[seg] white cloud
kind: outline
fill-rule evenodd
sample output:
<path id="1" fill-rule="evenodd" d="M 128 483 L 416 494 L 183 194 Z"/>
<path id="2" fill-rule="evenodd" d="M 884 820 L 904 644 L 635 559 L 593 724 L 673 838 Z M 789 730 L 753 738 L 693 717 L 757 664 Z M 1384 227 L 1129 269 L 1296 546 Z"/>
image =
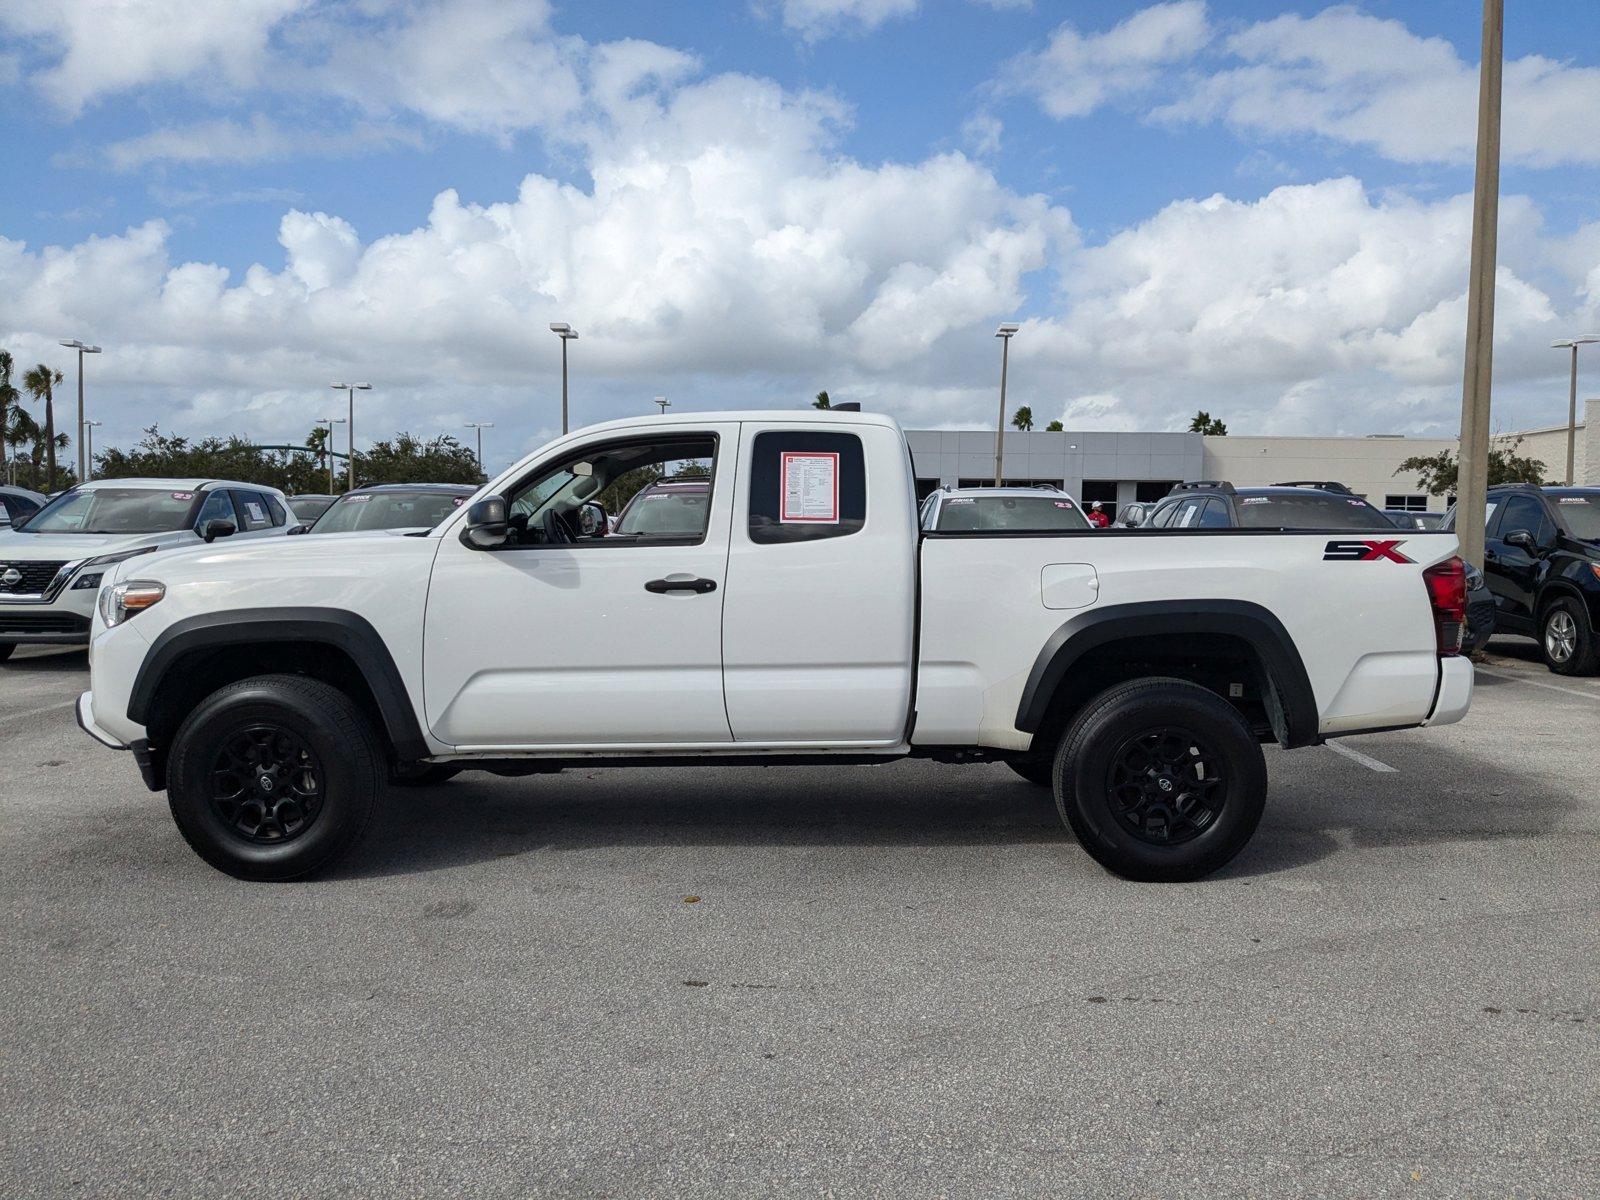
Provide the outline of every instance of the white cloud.
<path id="1" fill-rule="evenodd" d="M 1000 119 L 987 112 L 977 112 L 970 117 L 962 124 L 962 135 L 964 143 L 978 156 L 990 156 L 998 153 L 1001 148 L 1003 135 L 1003 124 Z"/>
<path id="2" fill-rule="evenodd" d="M 1370 147 L 1386 157 L 1405 162 L 1471 162 L 1474 154 L 1478 89 L 1478 64 L 1465 62 L 1447 40 L 1414 35 L 1399 21 L 1375 17 L 1341 6 L 1307 17 L 1290 14 L 1250 26 L 1226 40 L 1227 53 L 1243 64 L 1217 73 L 1158 115 L 1181 120 L 1222 119 L 1239 129 L 1279 136 L 1313 134 Z M 1600 113 L 1600 68 L 1571 66 L 1535 54 L 1505 62 L 1503 80 L 1503 153 L 1506 160 L 1536 166 L 1570 163 L 1600 164 L 1600 143 L 1582 131 L 1593 131 Z"/>
<path id="3" fill-rule="evenodd" d="M 329 131 L 288 128 L 259 112 L 246 123 L 223 118 L 165 127 L 109 144 L 91 155 L 78 150 L 59 156 L 64 165 L 86 165 L 98 160 L 118 172 L 136 171 L 152 164 L 247 163 L 307 157 L 344 157 L 400 145 L 417 146 L 421 140 L 413 131 L 361 122 L 347 129 Z"/>
<path id="4" fill-rule="evenodd" d="M 1177 0 L 1145 8 L 1105 32 L 1084 34 L 1069 22 L 1058 27 L 1042 50 L 1018 56 L 1004 67 L 999 83 L 1000 91 L 1030 93 L 1047 114 L 1059 119 L 1084 115 L 1114 99 L 1143 91 L 1161 79 L 1163 70 L 1192 57 L 1210 40 L 1211 32 L 1204 0 Z"/>
<path id="5" fill-rule="evenodd" d="M 783 25 L 810 41 L 846 31 L 863 32 L 872 30 L 897 17 L 909 16 L 917 11 L 920 0 L 781 0 L 780 9 Z"/>

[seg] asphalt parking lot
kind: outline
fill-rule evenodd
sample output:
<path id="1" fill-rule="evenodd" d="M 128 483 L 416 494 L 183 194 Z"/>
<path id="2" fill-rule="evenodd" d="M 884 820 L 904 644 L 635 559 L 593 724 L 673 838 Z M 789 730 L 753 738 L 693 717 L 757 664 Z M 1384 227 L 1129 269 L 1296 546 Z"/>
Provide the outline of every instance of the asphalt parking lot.
<path id="1" fill-rule="evenodd" d="M 1003 767 L 606 769 L 518 781 L 469 775 L 431 792 L 392 792 L 372 837 L 333 877 L 287 885 L 244 885 L 212 871 L 189 851 L 127 757 L 98 748 L 75 727 L 70 705 L 87 678 L 81 652 L 25 650 L 0 669 L 0 883 L 5 904 L 0 1192 L 9 1196 L 120 1194 L 842 1195 L 1405 1195 L 1594 1196 L 1600 1188 L 1600 680 L 1550 676 L 1525 642 L 1496 641 L 1468 721 L 1447 729 L 1384 735 L 1269 757 L 1274 791 L 1257 840 L 1226 872 L 1195 885 L 1135 885 L 1106 876 L 1060 831 L 1052 805 Z"/>

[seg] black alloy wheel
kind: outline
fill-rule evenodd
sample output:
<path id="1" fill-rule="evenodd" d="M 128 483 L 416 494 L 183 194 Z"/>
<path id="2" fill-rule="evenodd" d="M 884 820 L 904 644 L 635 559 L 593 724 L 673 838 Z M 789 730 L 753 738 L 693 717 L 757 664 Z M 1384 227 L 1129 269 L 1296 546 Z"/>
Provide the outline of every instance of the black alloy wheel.
<path id="1" fill-rule="evenodd" d="M 324 774 L 317 756 L 299 735 L 282 725 L 259 722 L 243 727 L 222 742 L 211 771 L 211 801 L 220 819 L 233 833 L 251 842 L 271 845 L 284 843 L 304 834 L 321 814 L 324 796 Z"/>
<path id="2" fill-rule="evenodd" d="M 1225 760 L 1194 730 L 1168 726 L 1139 733 L 1125 740 L 1111 755 L 1106 784 L 1116 817 L 1137 839 L 1157 846 L 1176 846 L 1200 835 L 1218 819 L 1227 794 Z"/>

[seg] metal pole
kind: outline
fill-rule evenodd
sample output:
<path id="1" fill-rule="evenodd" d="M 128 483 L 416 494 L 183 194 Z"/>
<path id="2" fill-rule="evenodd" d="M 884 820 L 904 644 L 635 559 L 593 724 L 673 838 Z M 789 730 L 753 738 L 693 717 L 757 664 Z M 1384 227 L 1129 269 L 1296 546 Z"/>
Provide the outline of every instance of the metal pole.
<path id="1" fill-rule="evenodd" d="M 1565 483 L 1570 487 L 1574 484 L 1575 468 L 1574 464 L 1575 454 L 1576 404 L 1577 396 L 1578 342 L 1574 341 L 1571 347 L 1571 367 L 1569 397 L 1569 419 L 1567 437 Z"/>
<path id="2" fill-rule="evenodd" d="M 562 431 L 564 435 L 569 432 L 568 389 L 567 336 L 560 337 L 562 357 Z"/>
<path id="3" fill-rule="evenodd" d="M 1005 419 L 1009 341 L 1010 337 L 1002 337 L 1003 348 L 1002 355 L 1002 372 L 1000 386 L 999 409 L 995 448 L 995 476 L 994 485 L 999 488 L 1003 482 L 1003 443 Z"/>
<path id="4" fill-rule="evenodd" d="M 1485 512 L 1490 421 L 1499 177 L 1503 0 L 1484 0 L 1474 203 L 1469 281 L 1468 316 L 1458 471 L 1456 530 L 1463 559 L 1482 569 L 1484 559 Z"/>
<path id="5" fill-rule="evenodd" d="M 349 435 L 348 456 L 347 490 L 354 490 L 355 486 L 354 455 L 354 415 L 353 398 L 354 386 L 348 389 L 349 404 L 348 409 L 348 431 Z"/>
<path id="6" fill-rule="evenodd" d="M 476 452 L 477 462 L 481 473 L 483 469 L 482 436 L 482 425 L 476 427 Z"/>
<path id="7" fill-rule="evenodd" d="M 77 422 L 80 436 L 78 440 L 78 478 L 80 482 L 86 481 L 86 459 L 83 432 L 85 420 L 84 387 L 84 349 L 81 343 L 77 350 L 78 362 L 77 397 Z"/>

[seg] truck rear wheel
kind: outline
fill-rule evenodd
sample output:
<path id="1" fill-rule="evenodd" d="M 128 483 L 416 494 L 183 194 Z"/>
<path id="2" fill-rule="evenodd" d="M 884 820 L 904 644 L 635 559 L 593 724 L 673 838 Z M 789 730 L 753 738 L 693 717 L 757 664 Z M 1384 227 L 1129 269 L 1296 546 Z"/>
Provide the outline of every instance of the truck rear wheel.
<path id="1" fill-rule="evenodd" d="M 168 772 L 168 801 L 179 830 L 197 854 L 217 869 L 243 880 L 288 880 L 328 866 L 350 849 L 367 827 L 386 771 L 385 756 L 370 719 L 346 694 L 321 681 L 292 675 L 267 675 L 228 684 L 202 701 L 181 725 L 172 743 Z"/>
<path id="2" fill-rule="evenodd" d="M 1126 878 L 1145 881 L 1181 881 L 1202 878 L 1229 862 L 1248 842 L 1263 815 L 1266 787 L 1265 761 L 1255 737 L 1235 710 L 1215 693 L 1180 679 L 1153 678 L 1117 685 L 1088 702 L 1069 727 L 1060 744 L 1053 769 L 1057 808 L 1087 853 L 1107 869 Z"/>

